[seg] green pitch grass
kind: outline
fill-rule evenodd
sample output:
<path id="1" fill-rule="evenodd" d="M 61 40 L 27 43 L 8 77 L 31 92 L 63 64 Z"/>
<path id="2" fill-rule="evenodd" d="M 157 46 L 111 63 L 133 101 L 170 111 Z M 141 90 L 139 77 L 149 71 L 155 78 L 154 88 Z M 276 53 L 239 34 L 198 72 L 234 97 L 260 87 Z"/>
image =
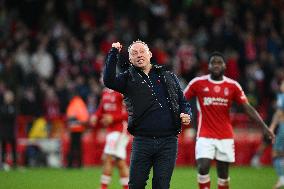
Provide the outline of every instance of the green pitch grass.
<path id="1" fill-rule="evenodd" d="M 98 189 L 101 170 L 101 167 L 91 167 L 93 168 L 73 169 L 62 169 L 40 168 L 20 168 L 16 170 L 11 170 L 6 172 L 2 170 L 0 172 L 0 189 Z M 272 167 L 265 167 L 258 169 L 247 167 L 231 167 L 230 171 L 231 179 L 231 189 L 270 189 L 276 181 L 277 179 L 276 175 Z M 172 178 L 171 189 L 197 189 L 196 176 L 196 171 L 194 167 L 176 167 Z M 120 189 L 118 173 L 119 172 L 115 171 L 113 179 L 109 189 Z M 212 189 L 216 189 L 216 179 L 215 168 L 211 168 Z M 151 181 L 148 181 L 147 189 L 151 189 Z"/>

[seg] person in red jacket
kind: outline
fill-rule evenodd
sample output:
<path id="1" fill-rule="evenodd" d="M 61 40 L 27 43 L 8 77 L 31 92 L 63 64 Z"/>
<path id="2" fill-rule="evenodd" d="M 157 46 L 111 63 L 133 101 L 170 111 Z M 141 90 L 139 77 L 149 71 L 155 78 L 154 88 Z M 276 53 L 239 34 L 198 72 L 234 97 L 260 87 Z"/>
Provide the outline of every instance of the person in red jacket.
<path id="1" fill-rule="evenodd" d="M 85 103 L 82 98 L 78 95 L 74 95 L 70 101 L 67 108 L 66 114 L 67 118 L 67 122 L 68 128 L 70 132 L 70 144 L 68 156 L 68 165 L 67 165 L 69 168 L 74 167 L 81 167 L 82 165 L 82 150 L 81 143 L 82 133 L 83 133 L 85 129 L 85 125 L 88 121 L 89 119 L 89 115 L 86 104 Z"/>
<path id="2" fill-rule="evenodd" d="M 129 137 L 127 133 L 127 121 L 128 115 L 125 106 L 123 102 L 123 96 L 119 93 L 107 88 L 103 90 L 101 101 L 95 114 L 91 116 L 91 123 L 105 127 L 107 131 L 106 139 L 106 143 L 104 148 L 103 159 L 103 170 L 101 178 L 101 189 L 107 189 L 110 182 L 114 163 L 115 163 L 119 171 L 120 177 L 120 182 L 124 189 L 128 189 L 129 169 L 125 159 L 126 159 L 126 151 L 127 145 L 129 141 Z"/>

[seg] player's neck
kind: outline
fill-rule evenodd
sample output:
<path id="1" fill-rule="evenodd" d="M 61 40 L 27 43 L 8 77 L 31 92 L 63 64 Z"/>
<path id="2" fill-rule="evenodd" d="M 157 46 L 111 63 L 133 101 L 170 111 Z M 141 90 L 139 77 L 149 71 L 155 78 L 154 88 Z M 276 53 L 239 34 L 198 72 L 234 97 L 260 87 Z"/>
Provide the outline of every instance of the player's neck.
<path id="1" fill-rule="evenodd" d="M 222 81 L 223 79 L 223 75 L 217 76 L 215 76 L 211 74 L 210 77 L 212 80 L 217 81 Z"/>

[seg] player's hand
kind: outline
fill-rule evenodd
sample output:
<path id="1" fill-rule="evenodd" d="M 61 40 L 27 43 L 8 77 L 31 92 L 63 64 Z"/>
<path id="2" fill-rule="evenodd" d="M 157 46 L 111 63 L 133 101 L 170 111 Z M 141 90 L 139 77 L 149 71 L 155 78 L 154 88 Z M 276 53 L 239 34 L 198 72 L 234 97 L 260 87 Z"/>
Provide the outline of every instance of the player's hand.
<path id="1" fill-rule="evenodd" d="M 268 135 L 272 142 L 273 144 L 275 141 L 275 137 L 274 130 L 270 128 L 266 130 L 266 134 Z"/>
<path id="2" fill-rule="evenodd" d="M 180 114 L 181 122 L 181 123 L 185 125 L 189 125 L 191 121 L 190 115 L 183 113 Z"/>
<path id="3" fill-rule="evenodd" d="M 120 42 L 114 42 L 116 43 L 112 43 L 112 47 L 118 49 L 119 53 L 120 52 L 122 48 L 122 44 L 121 46 Z"/>
<path id="4" fill-rule="evenodd" d="M 96 124 L 98 119 L 97 116 L 93 115 L 90 117 L 89 123 L 90 121 L 90 124 L 95 125 Z"/>
<path id="5" fill-rule="evenodd" d="M 109 125 L 113 122 L 113 118 L 112 115 L 108 114 L 104 114 L 102 117 L 101 122 L 104 126 L 108 126 Z"/>

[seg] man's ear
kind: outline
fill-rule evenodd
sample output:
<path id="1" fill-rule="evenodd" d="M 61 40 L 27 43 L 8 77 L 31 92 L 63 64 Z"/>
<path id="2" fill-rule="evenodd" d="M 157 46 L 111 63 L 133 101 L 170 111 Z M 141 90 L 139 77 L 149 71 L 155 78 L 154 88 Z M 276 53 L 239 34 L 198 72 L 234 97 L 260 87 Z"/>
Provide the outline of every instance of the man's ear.
<path id="1" fill-rule="evenodd" d="M 151 59 L 152 57 L 152 53 L 149 49 L 148 52 L 149 55 Z"/>

